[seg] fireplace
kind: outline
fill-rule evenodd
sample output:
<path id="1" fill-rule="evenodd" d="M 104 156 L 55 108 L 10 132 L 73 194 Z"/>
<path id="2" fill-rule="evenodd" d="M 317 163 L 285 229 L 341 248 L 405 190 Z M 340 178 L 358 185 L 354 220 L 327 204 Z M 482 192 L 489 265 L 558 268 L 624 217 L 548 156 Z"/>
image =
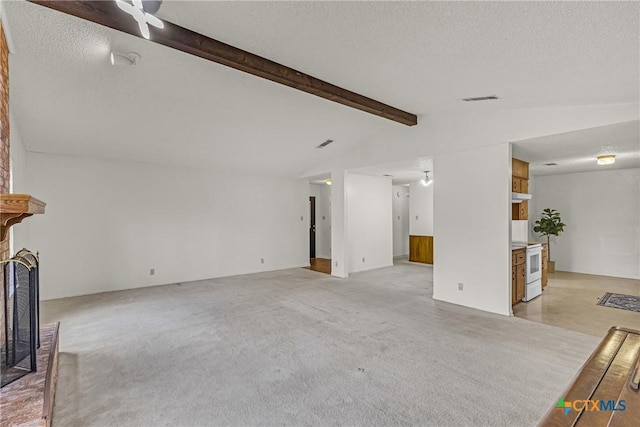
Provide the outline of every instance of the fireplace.
<path id="1" fill-rule="evenodd" d="M 0 345 L 0 362 L 1 386 L 3 387 L 29 373 L 36 371 L 36 351 L 39 346 L 39 300 L 38 289 L 39 263 L 38 256 L 23 248 L 13 258 L 0 262 L 4 272 L 3 290 L 4 294 L 4 315 L 2 321 L 2 335 Z"/>

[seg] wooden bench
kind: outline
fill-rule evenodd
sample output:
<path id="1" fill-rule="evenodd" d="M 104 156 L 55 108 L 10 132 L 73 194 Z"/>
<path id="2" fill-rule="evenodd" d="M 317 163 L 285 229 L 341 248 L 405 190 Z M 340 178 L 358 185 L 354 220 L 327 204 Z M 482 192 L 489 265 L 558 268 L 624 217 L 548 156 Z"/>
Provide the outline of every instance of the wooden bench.
<path id="1" fill-rule="evenodd" d="M 538 426 L 575 426 L 579 427 L 596 426 L 640 426 L 640 332 L 620 327 L 612 327 L 563 394 L 540 422 Z"/>

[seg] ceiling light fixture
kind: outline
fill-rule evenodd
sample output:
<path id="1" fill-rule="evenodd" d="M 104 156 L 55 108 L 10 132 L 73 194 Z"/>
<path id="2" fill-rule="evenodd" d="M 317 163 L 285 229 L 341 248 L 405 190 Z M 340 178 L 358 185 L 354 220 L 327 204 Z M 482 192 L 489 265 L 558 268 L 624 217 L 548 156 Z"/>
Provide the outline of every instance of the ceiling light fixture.
<path id="1" fill-rule="evenodd" d="M 137 65 L 141 58 L 141 56 L 134 52 L 125 53 L 111 52 L 110 57 L 110 62 L 112 66 L 128 65 L 129 66 Z"/>
<path id="2" fill-rule="evenodd" d="M 615 155 L 611 154 L 606 154 L 608 155 L 599 155 L 597 158 L 597 165 L 610 165 L 615 163 Z"/>
<path id="3" fill-rule="evenodd" d="M 138 24 L 142 36 L 146 39 L 150 39 L 149 25 L 150 25 L 159 29 L 164 29 L 164 24 L 161 20 L 145 10 L 145 7 L 142 0 L 132 0 L 132 4 L 122 0 L 114 0 L 120 9 L 134 18 Z M 147 7 L 148 10 L 154 10 L 154 14 L 158 10 L 161 2 L 159 1 L 151 1 Z"/>
<path id="4" fill-rule="evenodd" d="M 328 185 L 331 186 L 332 185 L 332 181 L 331 179 L 327 179 L 325 182 L 327 186 Z"/>
<path id="5" fill-rule="evenodd" d="M 432 184 L 433 180 L 429 178 L 428 173 L 430 171 L 425 171 L 425 178 L 421 179 L 420 182 L 422 185 L 426 187 Z"/>

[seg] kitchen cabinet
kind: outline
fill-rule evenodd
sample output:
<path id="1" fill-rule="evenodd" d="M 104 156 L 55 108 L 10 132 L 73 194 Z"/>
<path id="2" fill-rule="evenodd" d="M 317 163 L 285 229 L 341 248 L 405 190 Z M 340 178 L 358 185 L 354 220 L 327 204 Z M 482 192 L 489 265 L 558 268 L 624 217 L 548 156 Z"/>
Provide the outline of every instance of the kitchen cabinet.
<path id="1" fill-rule="evenodd" d="M 526 269 L 525 264 L 521 264 L 516 266 L 516 303 L 520 302 L 525 296 L 525 290 L 526 282 L 525 284 L 526 279 L 525 277 L 526 273 Z"/>
<path id="2" fill-rule="evenodd" d="M 512 157 L 512 176 L 513 176 L 527 180 L 529 179 L 529 163 L 523 161 Z"/>
<path id="3" fill-rule="evenodd" d="M 518 303 L 525 297 L 526 275 L 526 249 L 524 248 L 512 250 L 512 306 Z"/>
<path id="4" fill-rule="evenodd" d="M 548 275 L 547 277 L 548 269 L 548 244 L 546 243 L 542 243 L 542 260 L 541 279 L 541 283 L 543 291 L 544 289 L 547 285 Z"/>
<path id="5" fill-rule="evenodd" d="M 515 192 L 528 194 L 529 190 L 528 180 L 529 176 L 529 164 L 521 160 L 512 157 L 512 191 Z M 528 220 L 528 201 L 524 201 L 520 203 L 512 203 L 512 220 Z"/>
<path id="6" fill-rule="evenodd" d="M 512 220 L 527 220 L 528 218 L 528 201 L 523 201 L 520 203 L 512 203 Z"/>
<path id="7" fill-rule="evenodd" d="M 417 262 L 429 264 L 433 264 L 433 236 L 424 236 L 410 235 L 409 261 L 413 262 Z"/>
<path id="8" fill-rule="evenodd" d="M 521 193 L 521 179 L 516 177 L 512 177 L 512 192 L 516 192 Z"/>
<path id="9" fill-rule="evenodd" d="M 514 192 L 523 193 L 527 193 L 528 195 L 529 188 L 527 179 L 525 179 L 513 176 L 512 179 L 512 191 Z"/>

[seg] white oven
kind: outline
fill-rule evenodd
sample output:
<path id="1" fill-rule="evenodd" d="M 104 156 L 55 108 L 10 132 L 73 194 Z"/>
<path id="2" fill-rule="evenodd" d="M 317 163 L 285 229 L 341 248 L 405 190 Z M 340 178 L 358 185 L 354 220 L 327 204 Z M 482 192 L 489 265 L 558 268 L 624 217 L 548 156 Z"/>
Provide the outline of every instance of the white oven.
<path id="1" fill-rule="evenodd" d="M 538 296 L 542 293 L 541 279 L 542 273 L 542 248 L 541 244 L 527 245 L 526 252 L 526 284 L 524 301 L 529 301 Z"/>
<path id="2" fill-rule="evenodd" d="M 541 244 L 536 244 L 527 246 L 526 251 L 526 269 L 527 267 L 526 276 L 526 282 L 529 283 L 541 279 L 542 269 L 542 249 Z"/>

